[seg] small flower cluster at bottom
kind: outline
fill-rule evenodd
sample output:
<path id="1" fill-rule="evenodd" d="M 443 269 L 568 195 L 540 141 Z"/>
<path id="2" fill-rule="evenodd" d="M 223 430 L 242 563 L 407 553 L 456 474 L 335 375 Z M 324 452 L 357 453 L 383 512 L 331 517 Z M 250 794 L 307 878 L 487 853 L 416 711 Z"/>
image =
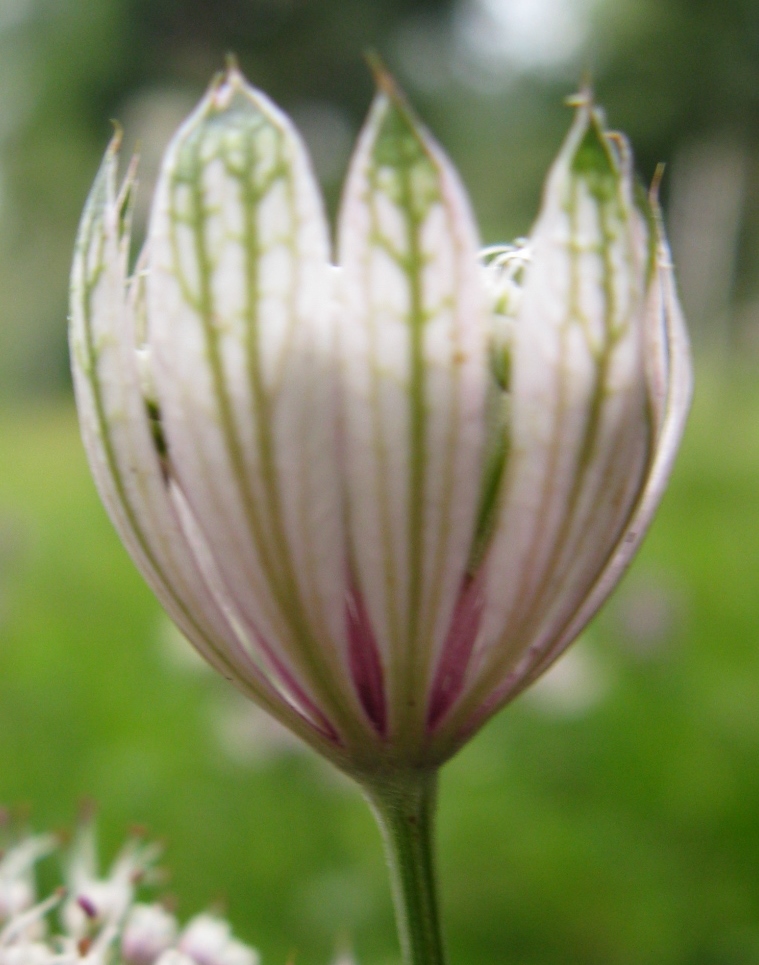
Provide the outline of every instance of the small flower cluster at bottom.
<path id="1" fill-rule="evenodd" d="M 136 902 L 139 886 L 159 881 L 156 864 L 161 848 L 136 834 L 127 841 L 105 876 L 101 876 L 98 866 L 93 823 L 88 820 L 79 827 L 65 864 L 65 885 L 43 900 L 38 899 L 34 872 L 36 863 L 60 846 L 55 835 L 28 835 L 17 840 L 0 856 L 0 965 L 259 965 L 258 952 L 233 937 L 229 923 L 215 914 L 205 913 L 192 918 L 182 929 L 176 917 L 160 903 Z"/>

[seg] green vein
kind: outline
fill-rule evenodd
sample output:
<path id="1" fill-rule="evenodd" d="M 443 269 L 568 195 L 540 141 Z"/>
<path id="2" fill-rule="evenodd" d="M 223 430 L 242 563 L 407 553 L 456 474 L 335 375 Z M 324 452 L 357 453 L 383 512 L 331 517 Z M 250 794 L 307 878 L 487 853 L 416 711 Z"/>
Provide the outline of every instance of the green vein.
<path id="1" fill-rule="evenodd" d="M 614 349 L 631 321 L 615 322 L 618 309 L 614 281 L 615 268 L 610 251 L 617 238 L 610 226 L 610 212 L 624 222 L 630 215 L 620 193 L 620 175 L 606 138 L 593 118 L 570 166 L 570 192 L 568 206 L 571 237 L 569 247 L 571 262 L 569 304 L 566 324 L 561 328 L 562 341 L 572 324 L 578 324 L 586 336 L 589 351 L 595 362 L 593 383 L 583 435 L 576 462 L 576 469 L 559 531 L 553 543 L 551 554 L 538 585 L 521 608 L 522 615 L 517 628 L 511 626 L 514 644 L 496 660 L 479 686 L 475 688 L 446 725 L 446 730 L 455 727 L 455 722 L 466 716 L 492 686 L 493 679 L 501 673 L 513 654 L 529 635 L 544 613 L 542 603 L 553 585 L 557 568 L 571 531 L 575 512 L 587 472 L 593 460 L 606 390 L 606 382 Z M 582 182 L 597 205 L 601 241 L 598 253 L 602 261 L 604 308 L 604 334 L 602 347 L 596 351 L 591 343 L 588 323 L 581 308 L 579 296 L 580 260 L 583 252 L 577 242 L 577 196 Z M 550 494 L 559 444 L 557 422 L 542 501 L 543 508 Z M 557 411 L 561 411 L 567 373 L 563 364 L 559 370 Z M 538 529 L 532 545 L 540 545 L 546 514 L 544 508 L 538 515 Z M 526 595 L 524 583 L 515 599 L 523 599 Z M 580 533 L 580 546 L 589 535 Z M 526 575 L 532 569 L 529 564 L 525 568 Z M 632 252 L 627 247 L 628 262 Z"/>
<path id="2" fill-rule="evenodd" d="M 239 107 L 231 118 L 227 112 L 191 133 L 183 147 L 174 178 L 174 193 L 181 184 L 190 187 L 190 218 L 199 283 L 198 301 L 189 303 L 201 320 L 221 427 L 244 512 L 272 595 L 297 646 L 295 656 L 322 700 L 328 705 L 333 721 L 338 721 L 345 737 L 363 732 L 360 721 L 345 708 L 345 698 L 323 661 L 327 658 L 323 645 L 315 639 L 304 609 L 288 549 L 272 433 L 272 403 L 264 385 L 260 347 L 259 305 L 260 301 L 259 269 L 263 252 L 258 233 L 258 215 L 262 201 L 280 181 L 286 181 L 292 176 L 282 156 L 282 133 L 276 129 L 278 158 L 266 177 L 256 184 L 255 174 L 260 157 L 256 148 L 257 135 L 265 128 L 259 119 L 252 123 Z M 213 158 L 223 160 L 226 171 L 238 184 L 244 220 L 242 242 L 246 257 L 245 266 L 246 299 L 245 314 L 247 375 L 253 401 L 265 504 L 260 512 L 249 486 L 243 445 L 226 379 L 220 344 L 220 333 L 211 283 L 213 274 L 205 233 L 209 212 L 203 187 L 203 173 L 208 160 L 202 153 L 207 140 L 218 145 Z M 231 164 L 216 138 L 218 121 L 228 130 L 231 123 L 238 123 L 236 133 L 241 134 L 242 164 Z M 177 237 L 173 233 L 176 273 L 181 275 Z M 264 511 L 269 529 L 263 524 Z"/>
<path id="3" fill-rule="evenodd" d="M 440 199 L 436 169 L 412 121 L 399 105 L 390 101 L 379 125 L 371 156 L 368 176 L 371 196 L 384 195 L 399 212 L 405 225 L 405 249 L 402 253 L 381 232 L 375 209 L 373 230 L 369 242 L 386 252 L 405 275 L 408 293 L 406 320 L 409 336 L 409 423 L 408 556 L 409 562 L 408 621 L 401 646 L 408 649 L 408 655 L 394 670 L 403 676 L 398 682 L 400 695 L 398 729 L 404 736 L 412 732 L 415 718 L 419 720 L 416 656 L 422 653 L 423 648 L 418 647 L 421 617 L 423 578 L 422 566 L 425 546 L 424 517 L 427 465 L 427 443 L 426 362 L 424 354 L 424 330 L 430 316 L 425 308 L 422 275 L 428 260 L 422 248 L 421 231 L 431 208 Z"/>
<path id="4" fill-rule="evenodd" d="M 111 481 L 114 486 L 121 510 L 142 554 L 162 586 L 167 596 L 197 637 L 214 656 L 228 679 L 237 681 L 255 695 L 256 699 L 278 719 L 298 733 L 308 742 L 330 754 L 335 753 L 313 729 L 283 706 L 279 706 L 263 692 L 259 686 L 241 678 L 225 655 L 205 632 L 173 588 L 153 550 L 128 496 L 115 451 L 101 386 L 97 373 L 98 351 L 95 341 L 92 320 L 92 298 L 105 270 L 106 235 L 102 230 L 102 215 L 108 204 L 112 161 L 110 156 L 101 168 L 87 204 L 77 240 L 76 255 L 81 260 L 83 277 L 81 292 L 72 284 L 72 300 L 78 301 L 82 316 L 85 354 L 82 368 L 91 392 L 100 441 Z M 94 272 L 88 272 L 88 259 L 96 232 L 99 236 L 97 249 L 99 253 Z M 123 210 L 120 214 L 119 225 L 123 226 L 126 220 Z"/>

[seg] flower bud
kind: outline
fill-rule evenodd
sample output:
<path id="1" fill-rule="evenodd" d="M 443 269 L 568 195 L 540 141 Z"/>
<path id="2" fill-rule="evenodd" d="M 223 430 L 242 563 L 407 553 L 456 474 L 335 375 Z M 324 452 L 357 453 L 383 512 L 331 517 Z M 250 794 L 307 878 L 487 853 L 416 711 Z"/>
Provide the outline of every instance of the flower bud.
<path id="1" fill-rule="evenodd" d="M 72 361 L 83 436 L 100 493 L 130 553 L 167 610 L 201 654 L 254 701 L 346 771 L 358 775 L 439 765 L 494 713 L 546 669 L 581 630 L 616 584 L 645 532 L 667 481 L 690 402 L 689 349 L 656 200 L 638 197 L 625 140 L 607 131 L 589 97 L 577 98 L 573 125 L 547 180 L 541 211 L 528 241 L 482 252 L 467 196 L 450 161 L 415 117 L 389 77 L 378 71 L 378 91 L 350 165 L 338 225 L 337 264 L 333 267 L 323 207 L 304 145 L 284 114 L 232 68 L 178 131 L 164 158 L 139 271 L 129 278 L 128 258 L 134 167 L 116 190 L 117 139 L 108 151 L 82 217 L 72 275 L 71 328 Z"/>

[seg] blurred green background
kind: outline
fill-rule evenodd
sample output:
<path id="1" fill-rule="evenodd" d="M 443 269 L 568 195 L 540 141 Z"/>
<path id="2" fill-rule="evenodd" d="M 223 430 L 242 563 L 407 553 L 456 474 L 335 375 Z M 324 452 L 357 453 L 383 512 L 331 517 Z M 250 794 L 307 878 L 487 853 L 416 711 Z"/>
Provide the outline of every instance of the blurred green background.
<path id="1" fill-rule="evenodd" d="M 747 0 L 0 0 L 0 801 L 29 809 L 36 828 L 69 824 L 83 795 L 100 802 L 103 851 L 111 854 L 132 821 L 165 838 L 181 914 L 188 915 L 223 896 L 237 932 L 262 950 L 265 965 L 330 962 L 341 948 L 352 948 L 362 965 L 396 962 L 396 941 L 378 834 L 355 791 L 248 707 L 188 655 L 129 561 L 98 502 L 81 450 L 71 398 L 65 342 L 67 274 L 77 218 L 110 132 L 109 118 L 123 121 L 128 145 L 142 143 L 140 230 L 163 144 L 232 50 L 249 76 L 294 116 L 304 132 L 333 212 L 350 147 L 372 94 L 362 51 L 379 50 L 462 172 L 488 243 L 525 233 L 536 213 L 542 177 L 570 121 L 562 101 L 588 69 L 611 124 L 630 134 L 644 179 L 667 160 L 664 197 L 683 295 L 697 350 L 698 384 L 694 412 L 670 491 L 637 563 L 599 619 L 545 680 L 496 719 L 444 772 L 440 816 L 442 897 L 452 963 L 471 965 L 748 965 L 759 962 L 759 341 L 759 2 Z"/>

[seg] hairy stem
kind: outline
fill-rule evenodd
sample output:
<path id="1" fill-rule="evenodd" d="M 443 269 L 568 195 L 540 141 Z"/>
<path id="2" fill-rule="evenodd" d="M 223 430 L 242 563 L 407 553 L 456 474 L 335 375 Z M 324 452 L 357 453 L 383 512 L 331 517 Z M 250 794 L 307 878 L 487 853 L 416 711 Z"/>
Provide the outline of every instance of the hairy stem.
<path id="1" fill-rule="evenodd" d="M 445 965 L 438 911 L 434 853 L 434 820 L 437 784 L 437 770 L 412 770 L 383 779 L 377 778 L 362 784 L 382 833 L 389 870 L 404 965 Z"/>

